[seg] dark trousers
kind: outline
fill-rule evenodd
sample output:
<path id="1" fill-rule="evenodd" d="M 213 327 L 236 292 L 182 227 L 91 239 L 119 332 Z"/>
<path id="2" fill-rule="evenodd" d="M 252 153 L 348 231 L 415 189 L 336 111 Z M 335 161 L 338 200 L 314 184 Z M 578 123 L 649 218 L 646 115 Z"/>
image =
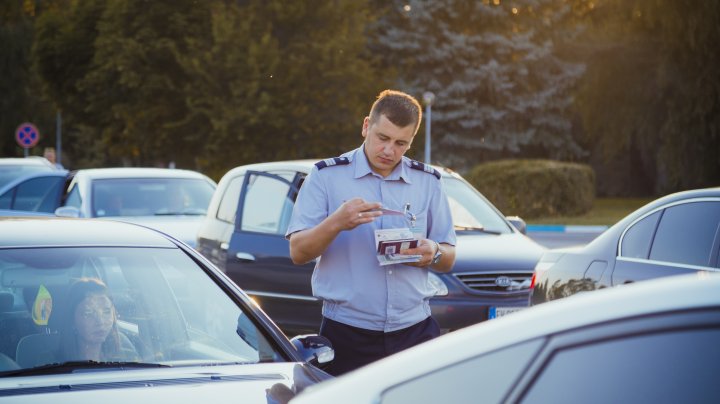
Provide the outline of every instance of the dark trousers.
<path id="1" fill-rule="evenodd" d="M 329 339 L 332 344 L 335 354 L 335 358 L 325 370 L 332 375 L 337 376 L 355 369 L 387 356 L 398 352 L 434 338 L 440 335 L 440 330 L 438 324 L 431 316 L 426 319 L 408 328 L 390 332 L 368 330 L 347 325 L 327 318 L 323 318 L 319 334 Z"/>

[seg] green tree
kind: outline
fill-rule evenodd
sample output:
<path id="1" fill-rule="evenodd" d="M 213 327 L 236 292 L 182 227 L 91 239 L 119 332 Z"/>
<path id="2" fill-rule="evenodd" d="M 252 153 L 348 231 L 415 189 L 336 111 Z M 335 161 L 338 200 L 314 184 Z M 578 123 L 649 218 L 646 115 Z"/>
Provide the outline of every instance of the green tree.
<path id="1" fill-rule="evenodd" d="M 366 2 L 354 0 L 297 2 L 251 0 L 243 2 L 214 1 L 211 10 L 212 36 L 193 42 L 192 51 L 179 57 L 190 79 L 186 88 L 191 115 L 187 118 L 205 123 L 203 161 L 206 170 L 216 175 L 236 165 L 283 159 L 328 157 L 342 152 L 360 142 L 360 126 L 373 98 L 388 82 L 374 69 L 366 47 L 365 30 L 370 17 Z"/>
<path id="2" fill-rule="evenodd" d="M 63 155 L 72 156 L 72 168 L 99 166 L 105 163 L 105 146 L 98 135 L 96 117 L 88 109 L 88 91 L 84 91 L 80 84 L 90 70 L 95 53 L 95 44 L 98 34 L 96 26 L 104 10 L 105 0 L 59 0 L 46 3 L 35 23 L 35 36 L 32 47 L 32 58 L 34 67 L 42 81 L 43 93 L 62 114 L 63 132 Z M 62 159 L 66 166 L 66 159 Z"/>
<path id="3" fill-rule="evenodd" d="M 202 170 L 216 177 L 237 164 L 285 158 L 314 158 L 331 156 L 359 143 L 360 124 L 374 96 L 391 81 L 380 74 L 366 48 L 366 26 L 372 18 L 367 1 L 333 0 L 307 2 L 211 0 L 207 2 L 183 1 L 64 0 L 65 6 L 49 11 L 38 20 L 34 55 L 47 92 L 62 108 L 75 144 L 85 152 L 80 165 L 158 165 L 174 161 L 179 166 Z"/>
<path id="4" fill-rule="evenodd" d="M 180 66 L 177 55 L 188 52 L 190 41 L 206 36 L 210 30 L 208 9 L 192 0 L 158 1 L 150 3 L 142 0 L 109 0 L 97 24 L 98 35 L 94 43 L 95 52 L 90 69 L 78 85 L 85 95 L 87 120 L 99 135 L 114 161 L 134 165 L 163 165 L 175 160 L 178 166 L 196 168 L 196 155 L 202 139 L 192 121 L 185 119 L 189 115 L 184 90 L 185 84 L 191 79 Z"/>
<path id="5" fill-rule="evenodd" d="M 572 10 L 553 1 L 539 0 L 522 7 L 514 3 L 497 1 L 454 0 L 426 1 L 393 1 L 389 14 L 379 22 L 376 47 L 386 64 L 396 68 L 400 75 L 399 86 L 419 97 L 426 91 L 432 91 L 437 96 L 432 111 L 433 155 L 445 164 L 457 167 L 468 167 L 485 158 L 512 155 L 537 155 L 558 158 L 575 159 L 585 155 L 573 136 L 573 125 L 571 120 L 572 88 L 584 71 L 583 63 L 571 63 L 557 55 L 554 39 L 564 32 L 555 32 L 560 22 L 572 15 Z"/>
<path id="6" fill-rule="evenodd" d="M 24 122 L 33 122 L 41 132 L 40 145 L 54 145 L 54 109 L 42 96 L 41 82 L 32 67 L 31 48 L 33 42 L 34 32 L 33 26 L 37 12 L 36 3 L 22 0 L 0 1 L 0 95 L 0 157 L 23 156 L 23 150 L 15 142 L 15 131 L 18 125 Z M 42 154 L 41 147 L 36 147 L 31 154 Z"/>

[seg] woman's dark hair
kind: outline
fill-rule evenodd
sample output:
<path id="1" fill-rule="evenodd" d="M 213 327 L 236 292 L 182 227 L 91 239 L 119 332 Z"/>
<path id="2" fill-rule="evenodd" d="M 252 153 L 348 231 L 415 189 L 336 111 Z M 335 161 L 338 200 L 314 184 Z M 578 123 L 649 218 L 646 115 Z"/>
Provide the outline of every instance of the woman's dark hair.
<path id="1" fill-rule="evenodd" d="M 96 278 L 80 278 L 70 286 L 67 295 L 67 300 L 63 303 L 63 321 L 59 325 L 61 336 L 61 356 L 68 360 L 76 360 L 79 358 L 78 339 L 77 331 L 75 325 L 75 312 L 77 308 L 83 300 L 90 296 L 97 295 L 105 296 L 112 302 L 109 292 L 105 284 L 100 280 Z M 102 345 L 101 352 L 105 360 L 113 361 L 120 357 L 120 341 L 118 333 L 116 320 L 114 317 L 112 329 Z"/>

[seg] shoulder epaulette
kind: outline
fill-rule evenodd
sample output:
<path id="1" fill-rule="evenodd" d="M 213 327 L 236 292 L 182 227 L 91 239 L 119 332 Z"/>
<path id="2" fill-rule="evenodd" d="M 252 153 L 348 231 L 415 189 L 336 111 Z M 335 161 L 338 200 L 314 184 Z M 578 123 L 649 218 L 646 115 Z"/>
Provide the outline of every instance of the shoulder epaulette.
<path id="1" fill-rule="evenodd" d="M 348 157 L 335 157 L 333 158 L 325 159 L 315 163 L 315 166 L 320 170 L 327 167 L 341 165 L 346 165 L 350 163 L 350 161 Z"/>
<path id="2" fill-rule="evenodd" d="M 437 179 L 441 179 L 441 173 L 436 170 L 429 165 L 423 163 L 415 160 L 411 160 L 410 163 L 410 167 L 413 169 L 419 170 L 434 175 Z"/>

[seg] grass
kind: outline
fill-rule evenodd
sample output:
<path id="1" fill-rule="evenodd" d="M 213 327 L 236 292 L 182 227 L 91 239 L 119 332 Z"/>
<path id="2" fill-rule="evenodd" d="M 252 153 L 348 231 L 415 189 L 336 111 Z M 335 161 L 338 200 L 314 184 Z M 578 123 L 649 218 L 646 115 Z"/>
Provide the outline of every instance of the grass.
<path id="1" fill-rule="evenodd" d="M 610 226 L 638 208 L 653 200 L 653 198 L 597 198 L 592 209 L 588 213 L 578 216 L 561 216 L 526 219 L 527 224 L 535 225 L 540 224 L 584 225 L 605 225 Z"/>

